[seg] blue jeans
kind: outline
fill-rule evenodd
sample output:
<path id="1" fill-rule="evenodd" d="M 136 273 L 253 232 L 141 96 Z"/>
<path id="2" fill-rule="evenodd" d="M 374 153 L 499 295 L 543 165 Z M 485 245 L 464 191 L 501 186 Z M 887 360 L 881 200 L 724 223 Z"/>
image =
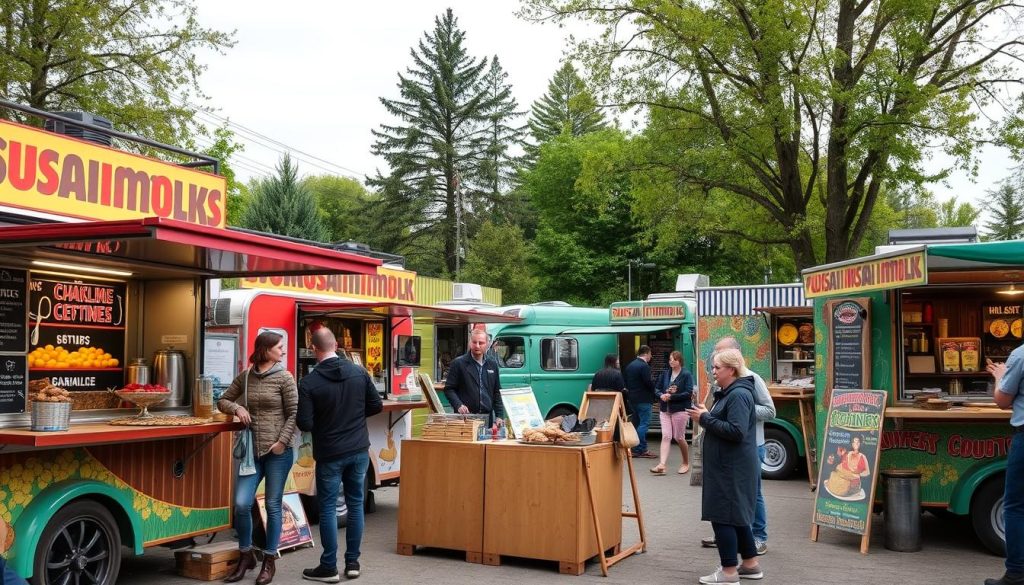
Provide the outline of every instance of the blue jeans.
<path id="1" fill-rule="evenodd" d="M 327 461 L 317 461 L 315 469 L 317 498 L 320 513 L 319 526 L 321 541 L 324 550 L 321 556 L 320 566 L 331 569 L 337 569 L 338 532 L 337 527 L 337 501 L 339 493 L 339 487 L 343 487 L 347 509 L 346 550 L 344 556 L 346 562 L 358 561 L 360 554 L 360 547 L 364 526 L 364 492 L 369 459 L 368 452 L 364 451 L 343 458 Z"/>
<path id="2" fill-rule="evenodd" d="M 267 514 L 265 553 L 277 557 L 282 527 L 282 500 L 284 487 L 293 462 L 292 448 L 288 447 L 280 456 L 270 453 L 254 459 L 256 473 L 248 476 L 237 476 L 237 461 L 236 465 L 236 480 L 234 509 L 235 525 L 239 541 L 239 550 L 246 551 L 252 549 L 252 534 L 253 528 L 251 511 L 253 506 L 258 485 L 265 477 L 265 506 Z"/>
<path id="3" fill-rule="evenodd" d="M 1024 573 L 1024 432 L 1016 432 L 1013 437 L 1007 463 L 1005 491 L 1004 496 L 1004 521 L 1007 558 L 1005 562 L 1006 572 L 1019 574 Z"/>
<path id="4" fill-rule="evenodd" d="M 756 541 L 767 542 L 768 535 L 767 530 L 767 513 L 762 488 L 761 470 L 759 465 L 757 471 L 757 495 L 754 519 L 752 526 L 753 537 Z M 761 444 L 758 448 L 759 461 L 763 463 L 766 456 L 766 446 Z"/>
<path id="5" fill-rule="evenodd" d="M 637 447 L 633 449 L 633 453 L 638 455 L 648 451 L 647 433 L 649 428 L 653 408 L 651 403 L 632 403 L 633 415 L 633 420 L 639 439 L 639 443 Z"/>

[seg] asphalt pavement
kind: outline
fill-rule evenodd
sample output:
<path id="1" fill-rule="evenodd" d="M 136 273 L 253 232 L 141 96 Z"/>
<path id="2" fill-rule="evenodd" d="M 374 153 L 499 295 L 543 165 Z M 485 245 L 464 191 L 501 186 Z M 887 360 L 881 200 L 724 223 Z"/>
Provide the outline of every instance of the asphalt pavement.
<path id="1" fill-rule="evenodd" d="M 648 541 L 648 551 L 621 561 L 603 578 L 598 564 L 590 561 L 583 576 L 559 575 L 557 563 L 505 558 L 499 567 L 467 563 L 461 553 L 419 548 L 414 556 L 400 556 L 395 552 L 399 487 L 376 489 L 377 512 L 367 516 L 361 559 L 362 569 L 361 584 L 421 584 L 442 582 L 451 584 L 514 583 L 518 584 L 581 583 L 698 583 L 699 576 L 710 573 L 718 564 L 717 550 L 701 548 L 700 539 L 711 535 L 710 525 L 700 521 L 701 488 L 689 486 L 689 476 L 673 473 L 679 467 L 679 453 L 674 450 L 665 476 L 653 476 L 648 470 L 654 460 L 635 460 Z M 1002 575 L 1002 559 L 989 554 L 974 537 L 969 522 L 941 519 L 926 513 L 922 517 L 922 550 L 908 554 L 885 550 L 882 515 L 875 515 L 869 555 L 859 554 L 860 537 L 822 527 L 818 543 L 809 541 L 811 511 L 814 496 L 804 476 L 785 481 L 766 481 L 765 486 L 769 517 L 768 553 L 761 558 L 765 584 L 853 584 L 924 583 L 931 585 L 980 585 L 985 578 Z M 173 551 L 159 547 L 123 562 L 118 585 L 180 585 L 197 581 L 175 575 Z M 301 569 L 317 565 L 320 550 L 317 546 L 283 553 L 274 583 L 301 583 Z M 623 544 L 636 542 L 635 520 L 624 519 Z M 254 582 L 257 573 L 253 570 L 242 584 Z M 217 540 L 231 539 L 230 531 L 219 534 Z M 631 503 L 626 483 L 624 503 Z M 343 551 L 344 547 L 344 534 L 338 535 Z"/>

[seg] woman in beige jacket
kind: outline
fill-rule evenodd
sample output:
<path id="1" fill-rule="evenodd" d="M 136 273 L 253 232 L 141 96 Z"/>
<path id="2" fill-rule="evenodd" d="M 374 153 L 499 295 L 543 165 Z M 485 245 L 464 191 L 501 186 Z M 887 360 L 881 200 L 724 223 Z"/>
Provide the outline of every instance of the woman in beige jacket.
<path id="1" fill-rule="evenodd" d="M 296 434 L 296 420 L 298 396 L 295 380 L 283 365 L 285 350 L 282 335 L 265 330 L 256 338 L 253 352 L 249 359 L 252 366 L 237 376 L 218 402 L 218 408 L 223 412 L 234 415 L 251 430 L 253 454 L 256 473 L 236 477 L 234 512 L 241 556 L 235 571 L 224 580 L 229 583 L 241 580 L 249 569 L 256 567 L 256 558 L 252 549 L 252 528 L 251 509 L 254 503 L 257 486 L 265 478 L 265 506 L 267 514 L 266 541 L 262 566 L 256 581 L 257 585 L 268 585 L 274 576 L 282 525 L 282 502 L 284 485 L 293 462 L 292 441 Z"/>

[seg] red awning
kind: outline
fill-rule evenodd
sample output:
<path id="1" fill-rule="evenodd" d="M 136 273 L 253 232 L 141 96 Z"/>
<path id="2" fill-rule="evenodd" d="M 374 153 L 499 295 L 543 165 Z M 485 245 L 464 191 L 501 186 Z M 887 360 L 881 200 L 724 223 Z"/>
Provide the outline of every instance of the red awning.
<path id="1" fill-rule="evenodd" d="M 152 217 L 133 220 L 29 225 L 0 228 L 0 253 L 11 261 L 22 259 L 28 264 L 38 261 L 126 270 L 147 277 L 175 277 L 183 274 L 228 277 L 251 275 L 325 274 L 334 273 L 375 274 L 381 260 L 273 237 L 198 225 L 162 218 Z"/>
<path id="2" fill-rule="evenodd" d="M 312 301 L 300 303 L 299 308 L 307 314 L 326 315 L 392 317 L 431 318 L 438 322 L 459 323 L 512 323 L 521 322 L 520 318 L 483 310 L 466 310 L 420 305 L 384 302 L 332 301 Z"/>

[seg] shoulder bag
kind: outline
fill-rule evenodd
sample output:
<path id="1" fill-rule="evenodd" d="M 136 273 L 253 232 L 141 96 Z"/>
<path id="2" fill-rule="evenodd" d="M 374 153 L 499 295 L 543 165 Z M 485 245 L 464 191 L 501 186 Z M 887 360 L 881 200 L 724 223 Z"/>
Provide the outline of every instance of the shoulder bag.
<path id="1" fill-rule="evenodd" d="M 236 433 L 232 454 L 235 459 L 239 461 L 238 476 L 248 476 L 256 473 L 254 458 L 254 448 L 251 428 L 247 426 Z M 246 370 L 243 383 L 243 399 L 245 403 L 245 407 L 248 411 L 247 394 L 248 377 L 252 368 Z"/>
<path id="2" fill-rule="evenodd" d="M 624 419 L 620 419 L 620 444 L 627 449 L 632 449 L 636 447 L 640 444 L 640 439 L 633 423 Z"/>

